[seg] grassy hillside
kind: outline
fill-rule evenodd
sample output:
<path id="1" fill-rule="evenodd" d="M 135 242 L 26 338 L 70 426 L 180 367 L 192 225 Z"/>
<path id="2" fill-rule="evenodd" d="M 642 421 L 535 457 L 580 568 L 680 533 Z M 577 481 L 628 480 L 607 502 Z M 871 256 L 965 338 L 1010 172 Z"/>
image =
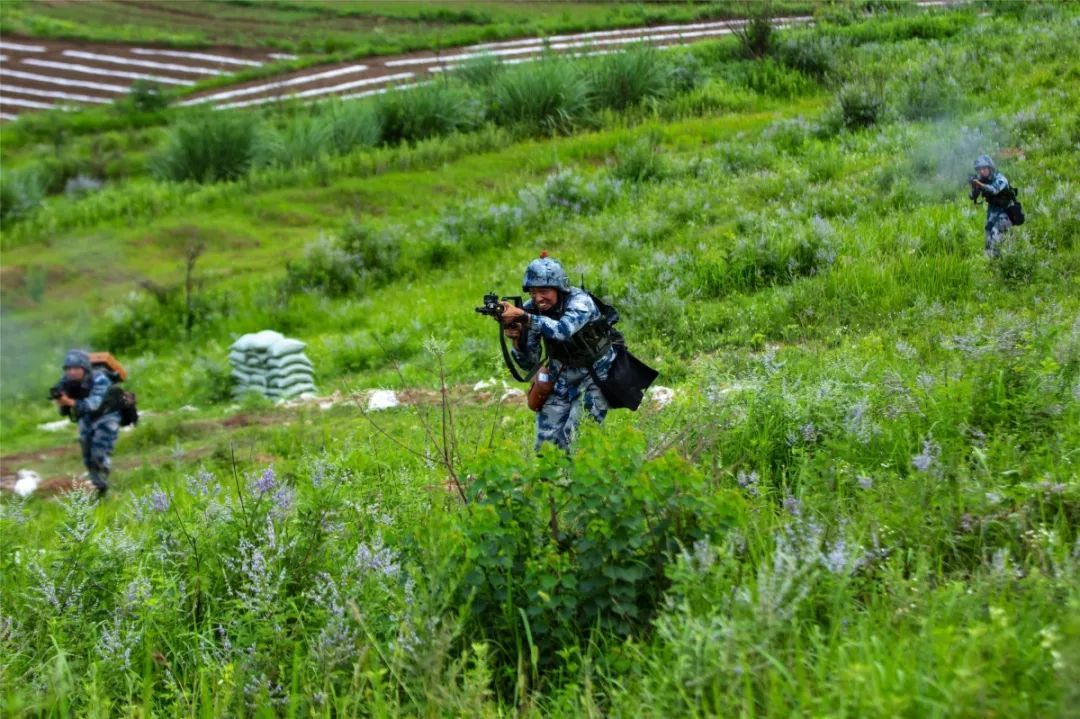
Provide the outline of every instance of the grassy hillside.
<path id="1" fill-rule="evenodd" d="M 1077 453 L 1080 422 L 1080 128 L 1076 108 L 1080 17 L 1071 7 L 1050 5 L 916 17 L 885 17 L 777 37 L 765 59 L 746 60 L 733 40 L 670 56 L 658 81 L 626 103 L 604 93 L 622 60 L 474 72 L 413 94 L 357 107 L 377 133 L 346 149 L 305 154 L 306 137 L 333 137 L 338 108 L 282 108 L 263 115 L 218 115 L 236 137 L 256 138 L 235 182 L 177 181 L 159 169 L 199 116 L 145 134 L 89 133 L 53 153 L 62 161 L 107 140 L 129 161 L 99 193 L 57 195 L 6 219 L 3 266 L 4 472 L 27 465 L 55 478 L 78 469 L 72 437 L 36 429 L 55 414 L 41 399 L 61 350 L 74 341 L 112 349 L 126 361 L 149 418 L 120 441 L 114 494 L 100 507 L 80 498 L 2 500 L 0 675 L 5 713 L 311 716 L 1067 716 L 1078 701 L 1080 625 Z M 531 413 L 474 383 L 501 375 L 493 325 L 471 311 L 485 291 L 514 292 L 525 263 L 545 248 L 621 309 L 631 349 L 661 370 L 676 399 L 586 429 L 572 458 L 531 454 Z M 333 407 L 230 404 L 226 347 L 237 334 L 270 327 L 307 340 L 322 392 L 393 387 L 417 406 L 368 414 L 362 393 Z M 972 158 L 988 151 L 1020 190 L 1028 217 L 994 262 L 982 256 L 983 211 L 965 198 Z M 184 251 L 201 243 L 190 327 L 181 287 Z M 24 173 L 44 164 L 50 151 L 25 134 L 10 151 Z M 456 111 L 448 125 L 409 126 L 425 106 Z M 557 84 L 564 100 L 539 110 L 523 100 Z"/>

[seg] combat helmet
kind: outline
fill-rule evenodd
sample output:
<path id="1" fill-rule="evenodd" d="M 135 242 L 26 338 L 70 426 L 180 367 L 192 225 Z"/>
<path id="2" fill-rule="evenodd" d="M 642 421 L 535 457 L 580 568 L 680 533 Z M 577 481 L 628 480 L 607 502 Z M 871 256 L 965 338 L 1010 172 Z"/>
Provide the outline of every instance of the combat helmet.
<path id="1" fill-rule="evenodd" d="M 557 260 L 549 257 L 546 251 L 541 253 L 540 257 L 530 262 L 525 271 L 522 288 L 526 291 L 537 288 L 554 288 L 562 292 L 568 292 L 570 288 L 570 279 L 564 268 Z"/>
<path id="2" fill-rule="evenodd" d="M 996 167 L 989 155 L 983 154 L 978 157 L 974 164 L 975 172 L 984 167 L 990 168 L 991 172 L 996 172 Z"/>
<path id="3" fill-rule="evenodd" d="M 78 367 L 84 369 L 88 375 L 92 370 L 92 364 L 90 356 L 87 352 L 77 349 L 72 349 L 65 354 L 63 365 L 63 369 Z"/>

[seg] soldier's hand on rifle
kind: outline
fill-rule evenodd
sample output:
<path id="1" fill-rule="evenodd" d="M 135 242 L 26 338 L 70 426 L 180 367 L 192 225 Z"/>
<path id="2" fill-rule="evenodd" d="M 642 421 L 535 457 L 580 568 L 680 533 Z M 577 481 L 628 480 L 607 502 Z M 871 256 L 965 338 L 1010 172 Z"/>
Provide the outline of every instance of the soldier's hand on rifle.
<path id="1" fill-rule="evenodd" d="M 516 341 L 519 340 L 522 335 L 522 325 L 515 323 L 510 325 L 504 325 L 503 332 L 505 336 Z"/>
<path id="2" fill-rule="evenodd" d="M 62 393 L 56 400 L 58 405 L 62 407 L 74 407 L 75 403 L 75 400 Z"/>
<path id="3" fill-rule="evenodd" d="M 527 321 L 527 313 L 522 309 L 508 302 L 502 302 L 503 312 L 500 318 L 504 325 L 517 324 Z"/>

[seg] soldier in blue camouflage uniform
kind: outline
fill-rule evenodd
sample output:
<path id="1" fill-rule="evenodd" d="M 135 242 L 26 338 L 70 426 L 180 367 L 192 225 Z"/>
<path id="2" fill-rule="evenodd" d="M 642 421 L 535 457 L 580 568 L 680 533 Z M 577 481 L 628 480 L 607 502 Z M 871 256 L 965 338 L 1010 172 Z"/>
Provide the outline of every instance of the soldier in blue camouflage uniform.
<path id="1" fill-rule="evenodd" d="M 111 382 L 105 373 L 94 369 L 89 354 L 80 350 L 71 350 L 66 354 L 63 367 L 64 373 L 59 385 L 62 391 L 56 401 L 62 415 L 69 417 L 79 425 L 79 438 L 85 467 L 100 498 L 107 492 L 107 480 L 110 472 L 111 458 L 120 429 L 120 413 L 111 406 L 108 397 Z"/>
<path id="2" fill-rule="evenodd" d="M 974 163 L 976 175 L 971 182 L 971 199 L 976 202 L 980 197 L 985 198 L 987 206 L 987 216 L 985 228 L 985 251 L 988 257 L 995 258 L 1001 253 L 999 249 L 1005 234 L 1012 226 L 1006 209 L 1013 200 L 1014 195 L 1005 176 L 998 172 L 991 158 L 986 155 L 980 155 Z"/>
<path id="3" fill-rule="evenodd" d="M 545 443 L 552 443 L 564 450 L 568 449 L 581 416 L 581 404 L 596 422 L 603 423 L 609 406 L 596 381 L 605 381 L 616 355 L 614 345 L 618 336 L 588 293 L 582 289 L 571 287 L 569 277 L 559 262 L 545 255 L 527 265 L 522 288 L 531 296 L 522 309 L 505 302 L 502 318 L 505 334 L 514 340 L 513 358 L 522 368 L 531 369 L 540 361 L 542 344 L 547 351 L 549 372 L 554 382 L 554 390 L 536 416 L 537 450 Z"/>

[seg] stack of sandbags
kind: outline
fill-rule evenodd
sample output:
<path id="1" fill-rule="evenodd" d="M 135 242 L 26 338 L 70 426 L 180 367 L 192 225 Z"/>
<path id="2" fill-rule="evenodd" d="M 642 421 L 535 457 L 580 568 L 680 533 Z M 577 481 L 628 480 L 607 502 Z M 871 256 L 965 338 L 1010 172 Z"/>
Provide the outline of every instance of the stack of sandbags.
<path id="1" fill-rule="evenodd" d="M 229 356 L 237 397 L 253 390 L 274 399 L 284 399 L 315 391 L 312 362 L 304 353 L 306 344 L 298 340 L 287 338 L 274 331 L 265 330 L 257 333 L 242 335 L 232 346 Z"/>

